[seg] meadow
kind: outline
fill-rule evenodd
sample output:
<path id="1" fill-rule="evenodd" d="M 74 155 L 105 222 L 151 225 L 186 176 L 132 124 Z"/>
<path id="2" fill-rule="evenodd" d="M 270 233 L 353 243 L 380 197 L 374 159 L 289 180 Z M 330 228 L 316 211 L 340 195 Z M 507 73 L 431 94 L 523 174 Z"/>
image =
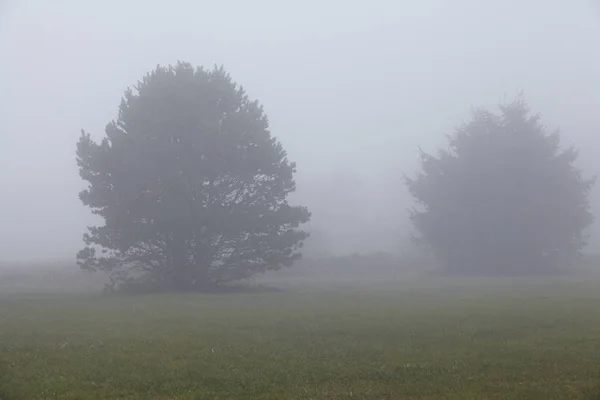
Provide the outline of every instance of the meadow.
<path id="1" fill-rule="evenodd" d="M 74 399 L 374 399 L 600 399 L 600 281 L 596 279 L 492 279 L 460 280 L 447 278 L 394 283 L 297 285 L 282 290 L 258 293 L 113 296 L 84 294 L 0 293 L 0 396 L 1 400 Z"/>

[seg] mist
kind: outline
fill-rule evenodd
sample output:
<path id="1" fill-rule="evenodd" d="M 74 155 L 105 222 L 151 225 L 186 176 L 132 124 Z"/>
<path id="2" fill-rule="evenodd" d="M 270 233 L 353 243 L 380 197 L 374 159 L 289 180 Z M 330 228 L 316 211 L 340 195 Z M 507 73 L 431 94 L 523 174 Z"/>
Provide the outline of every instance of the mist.
<path id="1" fill-rule="evenodd" d="M 208 398 L 285 399 L 600 399 L 598 332 L 600 328 L 600 183 L 593 179 L 600 171 L 600 0 L 380 0 L 171 2 L 0 0 L 0 399 L 204 399 Z"/>
<path id="2" fill-rule="evenodd" d="M 0 156 L 0 261 L 7 263 L 63 259 L 72 260 L 82 245 L 81 235 L 95 219 L 76 196 L 83 187 L 75 162 L 75 144 L 81 128 L 100 139 L 108 122 L 115 118 L 122 92 L 158 64 L 167 65 L 181 60 L 210 67 L 223 64 L 235 80 L 264 105 L 273 132 L 298 166 L 297 189 L 292 200 L 307 206 L 313 214 L 308 231 L 318 231 L 330 254 L 382 251 L 397 252 L 411 232 L 406 210 L 412 204 L 401 178 L 418 167 L 418 149 L 435 150 L 475 106 L 490 107 L 522 91 L 527 100 L 551 128 L 560 127 L 565 145 L 574 144 L 580 149 L 579 165 L 590 175 L 599 171 L 597 128 L 600 124 L 600 91 L 594 89 L 600 69 L 600 6 L 592 1 L 507 0 L 407 1 L 330 1 L 323 3 L 310 0 L 295 4 L 272 1 L 214 3 L 174 1 L 167 5 L 144 2 L 8 1 L 0 6 L 1 97 Z M 600 232 L 595 224 L 587 251 L 600 247 Z M 597 187 L 592 196 L 595 211 L 600 207 Z"/>

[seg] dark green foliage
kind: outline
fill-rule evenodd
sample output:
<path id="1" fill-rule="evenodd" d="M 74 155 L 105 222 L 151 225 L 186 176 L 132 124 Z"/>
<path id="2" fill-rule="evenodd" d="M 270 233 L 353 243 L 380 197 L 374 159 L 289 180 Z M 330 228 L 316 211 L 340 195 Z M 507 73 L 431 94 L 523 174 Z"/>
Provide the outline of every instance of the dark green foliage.
<path id="1" fill-rule="evenodd" d="M 299 250 L 307 234 L 297 228 L 311 217 L 306 208 L 290 206 L 285 197 L 295 190 L 295 163 L 289 161 L 280 143 L 270 135 L 267 118 L 258 102 L 249 100 L 243 89 L 235 84 L 222 67 L 213 70 L 195 69 L 185 62 L 175 66 L 155 68 L 132 89 L 127 90 L 120 105 L 118 118 L 106 127 L 106 137 L 96 144 L 88 133 L 83 132 L 77 145 L 77 159 L 81 177 L 90 184 L 80 195 L 81 201 L 104 220 L 104 226 L 91 226 L 83 238 L 87 246 L 77 254 L 78 262 L 83 269 L 109 271 L 115 285 L 132 284 L 149 288 L 175 290 L 204 290 L 265 271 L 291 265 L 300 255 Z"/>
<path id="2" fill-rule="evenodd" d="M 573 166 L 578 152 L 572 147 L 561 150 L 559 132 L 547 133 L 538 115 L 531 116 L 524 102 L 519 99 L 509 104 L 500 106 L 500 114 L 478 109 L 473 113 L 471 121 L 462 125 L 449 138 L 448 149 L 439 151 L 437 156 L 421 153 L 421 171 L 413 178 L 407 178 L 408 189 L 421 207 L 411 211 L 412 223 L 420 234 L 416 239 L 434 252 L 451 272 L 505 274 L 547 272 L 572 262 L 586 243 L 585 229 L 594 221 L 589 206 L 589 193 L 595 179 L 583 179 L 579 170 Z"/>

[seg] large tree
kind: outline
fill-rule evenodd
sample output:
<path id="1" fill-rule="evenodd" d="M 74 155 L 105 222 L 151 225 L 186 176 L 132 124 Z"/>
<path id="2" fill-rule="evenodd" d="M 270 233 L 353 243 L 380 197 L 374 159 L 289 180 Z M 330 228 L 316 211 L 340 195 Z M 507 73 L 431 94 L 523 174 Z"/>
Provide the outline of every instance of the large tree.
<path id="1" fill-rule="evenodd" d="M 82 269 L 109 271 L 114 285 L 137 283 L 165 290 L 204 290 L 245 278 L 264 271 L 289 266 L 300 256 L 300 249 L 307 234 L 298 227 L 310 219 L 307 208 L 288 204 L 286 196 L 295 190 L 295 163 L 289 161 L 281 144 L 271 135 L 267 118 L 257 101 L 252 101 L 221 67 L 210 70 L 195 68 L 185 62 L 172 66 L 156 68 L 125 93 L 119 108 L 118 118 L 107 125 L 104 138 L 97 143 L 83 130 L 77 145 L 77 159 L 80 175 L 90 185 L 80 193 L 81 201 L 103 219 L 104 225 L 90 227 L 84 235 L 85 247 L 76 256 Z"/>
<path id="2" fill-rule="evenodd" d="M 595 219 L 590 212 L 589 194 L 595 179 L 584 179 L 580 170 L 574 166 L 578 152 L 572 147 L 562 148 L 558 131 L 548 132 L 537 115 L 531 115 L 523 99 L 519 98 L 513 102 L 501 105 L 498 114 L 482 109 L 473 111 L 472 119 L 459 127 L 448 138 L 448 147 L 433 155 L 421 151 L 421 170 L 415 177 L 406 179 L 409 190 L 419 205 L 410 211 L 411 220 L 418 233 L 415 238 L 432 251 L 450 272 L 473 274 L 510 274 L 548 272 L 573 262 L 586 242 L 585 230 Z"/>

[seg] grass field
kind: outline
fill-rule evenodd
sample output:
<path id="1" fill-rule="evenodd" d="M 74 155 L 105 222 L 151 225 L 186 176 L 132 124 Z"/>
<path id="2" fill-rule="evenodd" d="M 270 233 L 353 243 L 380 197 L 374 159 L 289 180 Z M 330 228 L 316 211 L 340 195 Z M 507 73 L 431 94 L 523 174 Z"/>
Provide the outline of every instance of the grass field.
<path id="1" fill-rule="evenodd" d="M 600 399 L 600 281 L 552 280 L 539 281 L 491 279 L 474 281 L 439 281 L 318 288 L 297 287 L 284 292 L 218 295 L 162 295 L 119 297 L 68 295 L 0 295 L 0 399 L 39 399 L 463 399 Z"/>

